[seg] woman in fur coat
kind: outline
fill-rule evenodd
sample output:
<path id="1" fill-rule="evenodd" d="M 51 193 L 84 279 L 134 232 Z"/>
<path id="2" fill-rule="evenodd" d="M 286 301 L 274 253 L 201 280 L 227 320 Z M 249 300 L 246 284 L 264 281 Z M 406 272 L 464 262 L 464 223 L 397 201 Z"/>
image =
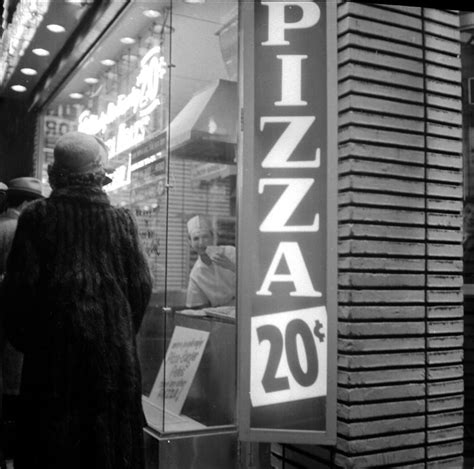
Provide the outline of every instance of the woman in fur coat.
<path id="1" fill-rule="evenodd" d="M 54 150 L 54 163 L 48 168 L 49 180 L 53 190 L 49 198 L 31 203 L 20 216 L 2 287 L 1 310 L 8 338 L 24 355 L 21 389 L 21 410 L 18 425 L 19 446 L 15 456 L 15 469 L 53 468 L 58 469 L 144 469 L 143 438 L 143 415 L 141 405 L 141 379 L 136 347 L 136 336 L 151 294 L 151 275 L 142 251 L 135 222 L 128 210 L 112 207 L 102 186 L 110 181 L 103 168 L 107 155 L 104 144 L 95 137 L 72 131 L 59 139 Z"/>

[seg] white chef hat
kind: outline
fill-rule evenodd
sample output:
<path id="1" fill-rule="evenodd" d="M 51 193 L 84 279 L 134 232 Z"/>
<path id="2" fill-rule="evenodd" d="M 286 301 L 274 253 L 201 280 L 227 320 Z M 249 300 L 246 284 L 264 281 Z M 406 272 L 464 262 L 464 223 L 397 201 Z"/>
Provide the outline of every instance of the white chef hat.
<path id="1" fill-rule="evenodd" d="M 209 220 L 205 217 L 201 215 L 197 215 L 189 219 L 187 223 L 187 227 L 189 236 L 193 236 L 193 234 L 202 231 L 212 231 L 212 226 Z"/>

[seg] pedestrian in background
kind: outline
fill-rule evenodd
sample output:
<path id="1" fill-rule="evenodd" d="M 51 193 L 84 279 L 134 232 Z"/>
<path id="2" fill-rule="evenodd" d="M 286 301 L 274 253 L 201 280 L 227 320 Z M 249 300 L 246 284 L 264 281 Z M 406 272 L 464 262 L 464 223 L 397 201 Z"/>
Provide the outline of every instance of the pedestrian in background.
<path id="1" fill-rule="evenodd" d="M 5 206 L 4 212 L 0 214 L 0 275 L 4 273 L 6 268 L 6 261 L 10 250 L 20 213 L 31 201 L 39 198 L 43 198 L 41 181 L 32 177 L 20 177 L 11 180 L 5 185 L 5 189 L 0 188 L 0 196 Z"/>
<path id="2" fill-rule="evenodd" d="M 108 151 L 100 139 L 78 132 L 70 132 L 59 138 L 54 149 L 54 162 L 48 169 L 49 181 L 53 190 L 48 198 L 31 204 L 21 214 L 9 259 L 2 290 L 2 307 L 8 339 L 24 353 L 18 438 L 22 448 L 14 456 L 15 469 L 49 468 L 54 469 L 140 469 L 144 468 L 143 429 L 144 422 L 141 401 L 141 378 L 136 349 L 136 338 L 151 292 L 151 275 L 139 241 L 135 220 L 127 209 L 113 207 L 102 187 L 110 181 L 104 169 Z"/>
<path id="3" fill-rule="evenodd" d="M 6 192 L 8 188 L 9 187 L 5 184 L 1 182 L 0 183 L 0 214 L 3 213 L 6 208 Z"/>
<path id="4" fill-rule="evenodd" d="M 0 325 L 0 393 L 1 397 L 0 404 L 0 446 L 5 458 L 9 458 L 12 454 L 16 432 L 16 426 L 18 411 L 18 397 L 20 389 L 20 381 L 23 357 L 21 353 L 12 346 L 10 342 L 6 340 L 4 328 Z M 32 201 L 42 197 L 42 185 L 38 179 L 30 177 L 19 177 L 9 181 L 2 193 L 6 210 L 0 214 L 0 282 L 5 272 L 7 259 L 9 254 L 21 211 Z"/>

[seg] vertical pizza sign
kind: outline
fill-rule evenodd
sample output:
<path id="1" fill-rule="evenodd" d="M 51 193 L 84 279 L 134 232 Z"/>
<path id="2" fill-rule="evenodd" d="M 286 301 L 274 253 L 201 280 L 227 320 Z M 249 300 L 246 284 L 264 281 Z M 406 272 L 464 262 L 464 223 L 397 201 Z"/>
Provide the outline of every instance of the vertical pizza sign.
<path id="1" fill-rule="evenodd" d="M 310 1 L 254 1 L 251 13 L 244 14 L 244 29 L 252 24 L 252 51 L 244 60 L 244 107 L 252 97 L 252 117 L 247 119 L 244 111 L 244 146 L 243 165 L 252 187 L 245 188 L 241 216 L 245 220 L 253 220 L 240 231 L 245 251 L 241 255 L 241 305 L 242 325 L 240 343 L 246 357 L 244 388 L 240 390 L 244 439 L 331 444 L 335 437 L 335 401 L 336 261 L 337 218 L 335 205 L 337 177 L 335 138 L 337 125 L 335 97 L 335 54 L 330 47 L 335 41 L 330 32 L 336 30 L 335 3 Z M 249 78 L 250 55 L 254 74 Z M 250 47 L 248 41 L 244 46 L 244 56 Z"/>

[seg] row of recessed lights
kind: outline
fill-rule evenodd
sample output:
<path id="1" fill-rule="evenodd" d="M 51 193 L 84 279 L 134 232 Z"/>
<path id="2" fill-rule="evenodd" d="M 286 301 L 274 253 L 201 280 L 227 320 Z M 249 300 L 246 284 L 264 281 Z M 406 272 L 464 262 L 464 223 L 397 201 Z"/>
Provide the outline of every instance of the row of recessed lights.
<path id="1" fill-rule="evenodd" d="M 66 31 L 64 27 L 58 24 L 50 24 L 45 27 L 51 32 L 58 34 Z M 143 11 L 143 15 L 151 19 L 159 18 L 161 14 L 158 10 L 148 9 Z M 40 57 L 46 57 L 50 55 L 49 51 L 43 48 L 34 48 L 32 53 Z M 35 76 L 38 72 L 32 68 L 23 68 L 19 71 L 27 76 Z M 16 84 L 11 86 L 11 89 L 16 92 L 21 93 L 27 91 L 27 89 L 24 85 Z M 124 44 L 130 45 L 135 43 L 135 39 L 130 37 L 123 37 L 120 41 Z M 113 59 L 105 59 L 100 62 L 105 66 L 110 67 L 116 63 Z M 84 81 L 89 84 L 94 84 L 98 82 L 98 79 L 93 77 L 87 77 Z M 84 96 L 80 93 L 71 93 L 70 96 L 73 99 L 80 99 Z"/>
<path id="2" fill-rule="evenodd" d="M 161 13 L 157 10 L 151 9 L 147 9 L 142 12 L 143 15 L 151 19 L 155 19 L 161 16 Z M 121 38 L 120 42 L 125 45 L 131 45 L 135 43 L 136 39 L 127 36 Z M 116 61 L 112 59 L 104 59 L 99 62 L 103 65 L 107 67 L 111 67 L 116 64 Z M 77 92 L 74 92 L 69 94 L 70 99 L 79 100 L 85 96 L 81 93 Z M 92 85 L 98 83 L 98 79 L 94 77 L 87 77 L 83 80 L 88 84 Z"/>
<path id="3" fill-rule="evenodd" d="M 45 27 L 51 32 L 57 34 L 63 33 L 67 30 L 61 25 L 57 24 L 49 24 Z M 40 57 L 45 57 L 50 55 L 50 52 L 48 50 L 41 48 L 36 48 L 32 50 L 32 53 Z M 26 67 L 26 68 L 19 69 L 21 73 L 27 76 L 34 76 L 38 73 L 36 69 Z M 11 89 L 16 92 L 21 93 L 27 91 L 27 89 L 24 85 L 16 84 L 11 86 Z"/>

